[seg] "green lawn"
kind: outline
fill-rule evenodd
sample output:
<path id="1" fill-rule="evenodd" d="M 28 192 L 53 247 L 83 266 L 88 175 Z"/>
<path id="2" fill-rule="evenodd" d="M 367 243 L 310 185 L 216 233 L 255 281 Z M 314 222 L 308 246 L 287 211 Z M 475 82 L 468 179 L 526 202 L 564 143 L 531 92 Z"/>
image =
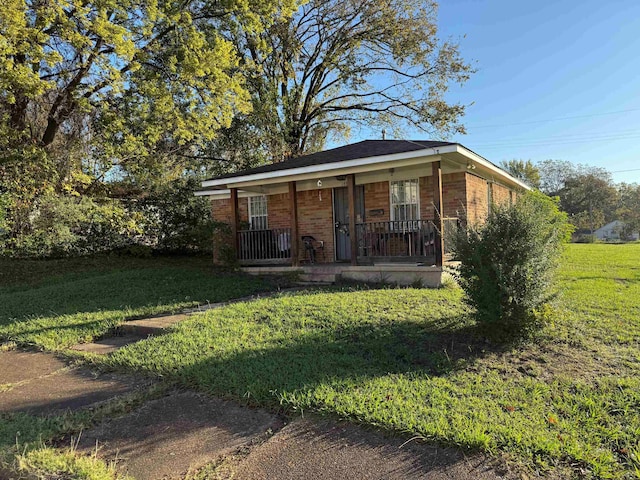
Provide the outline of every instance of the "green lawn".
<path id="1" fill-rule="evenodd" d="M 221 272 L 212 268 L 208 258 L 155 258 L 143 259 L 113 256 L 45 261 L 15 261 L 0 259 L 0 343 L 10 341 L 23 345 L 33 345 L 44 349 L 57 350 L 101 336 L 128 318 L 175 311 L 202 303 L 214 303 L 271 289 L 273 285 L 258 278 Z"/>
<path id="2" fill-rule="evenodd" d="M 560 280 L 561 296 L 549 315 L 551 321 L 534 344 L 502 350 L 484 341 L 477 333 L 472 317 L 461 303 L 461 292 L 455 288 L 432 290 L 406 289 L 339 289 L 291 294 L 215 309 L 184 323 L 168 334 L 127 347 L 101 361 L 115 368 L 144 372 L 221 396 L 284 411 L 327 412 L 394 431 L 409 432 L 440 443 L 505 454 L 514 460 L 541 468 L 558 466 L 580 476 L 607 478 L 640 478 L 640 244 L 628 245 L 570 245 L 565 256 Z M 101 305 L 116 293 L 106 287 L 115 280 L 122 285 L 125 279 L 141 286 L 158 284 L 157 270 L 137 266 L 133 269 L 116 268 L 110 273 L 70 273 L 26 287 L 0 287 L 0 308 L 21 319 L 0 328 L 0 336 L 23 325 L 15 336 L 49 348 L 61 348 L 68 344 L 67 337 L 73 308 L 96 312 L 101 308 L 118 308 Z M 228 277 L 214 276 L 207 287 L 184 277 L 182 295 L 203 300 L 220 292 L 247 294 L 235 285 L 228 291 Z M 86 297 L 75 306 L 52 295 L 45 301 L 39 292 L 59 286 L 58 294 L 66 294 L 64 277 L 75 288 L 84 288 Z M 6 308 L 3 298 L 11 299 L 17 293 L 24 295 L 23 305 L 37 300 L 39 306 L 25 316 L 18 301 Z M 44 315 L 49 329 L 36 336 L 27 315 Z M 183 298 L 174 293 L 152 302 L 176 308 Z M 101 284 L 106 290 L 82 286 L 87 282 L 95 284 L 102 275 L 115 276 Z M 248 290 L 265 287 L 254 280 L 236 281 Z M 119 301 L 134 308 L 153 308 L 148 303 Z M 55 316 L 44 312 L 66 308 L 65 314 Z M 162 271 L 182 268 L 161 265 Z"/>
<path id="3" fill-rule="evenodd" d="M 640 472 L 640 262 L 640 246 L 570 245 L 561 276 L 562 300 L 551 314 L 553 320 L 536 344 L 501 351 L 479 339 L 457 289 L 338 291 L 289 295 L 226 307 L 180 325 L 174 333 L 130 346 L 109 359 L 111 365 L 176 379 L 185 385 L 254 404 L 283 410 L 328 412 L 395 431 L 410 432 L 438 442 L 494 452 L 505 452 L 515 458 L 542 467 L 560 465 L 601 478 L 632 478 Z"/>

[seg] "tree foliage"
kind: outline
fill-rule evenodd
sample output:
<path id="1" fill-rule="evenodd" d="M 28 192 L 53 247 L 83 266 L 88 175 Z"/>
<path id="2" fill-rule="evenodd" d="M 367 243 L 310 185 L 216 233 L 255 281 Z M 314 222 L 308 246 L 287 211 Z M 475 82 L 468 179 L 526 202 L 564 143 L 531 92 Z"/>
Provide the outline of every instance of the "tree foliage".
<path id="1" fill-rule="evenodd" d="M 616 212 L 618 218 L 625 223 L 623 230 L 623 237 L 631 237 L 631 235 L 640 231 L 640 184 L 629 184 L 623 183 L 618 186 L 619 199 L 618 208 Z"/>
<path id="2" fill-rule="evenodd" d="M 559 197 L 561 208 L 569 214 L 569 219 L 579 230 L 592 231 L 615 219 L 618 202 L 618 192 L 610 174 L 607 169 L 557 160 L 546 160 L 537 164 L 541 178 L 541 190 L 548 195 Z"/>
<path id="3" fill-rule="evenodd" d="M 550 196 L 556 196 L 565 185 L 566 180 L 577 173 L 579 166 L 568 161 L 549 159 L 540 162 L 536 165 L 540 174 L 540 190 L 544 193 Z"/>
<path id="4" fill-rule="evenodd" d="M 430 133 L 444 134 L 464 131 L 460 121 L 465 106 L 447 101 L 445 94 L 452 83 L 465 83 L 473 69 L 461 58 L 457 43 L 438 40 L 436 22 L 437 4 L 432 0 L 311 0 L 302 4 L 294 15 L 258 33 L 239 28 L 229 30 L 228 37 L 235 45 L 245 67 L 253 73 L 248 80 L 253 106 L 253 112 L 243 117 L 235 127 L 252 130 L 261 140 L 266 155 L 277 161 L 286 157 L 321 149 L 328 136 L 345 136 L 351 127 L 361 125 L 395 128 L 411 125 Z"/>
<path id="5" fill-rule="evenodd" d="M 260 0 L 256 1 L 234 0 L 219 2 L 208 0 L 66 0 L 62 1 L 8 0 L 0 12 L 0 133 L 3 139 L 0 167 L 5 178 L 2 187 L 8 190 L 6 176 L 16 179 L 15 171 L 60 189 L 78 187 L 67 179 L 71 173 L 82 172 L 101 182 L 108 176 L 138 175 L 157 176 L 159 172 L 180 170 L 190 163 L 179 160 L 215 137 L 219 129 L 229 126 L 235 115 L 251 109 L 250 95 L 245 87 L 245 78 L 233 45 L 220 33 L 233 27 L 254 34 L 291 10 L 294 1 Z M 38 172 L 47 154 L 55 165 L 54 183 Z M 6 167 L 13 162 L 19 165 Z"/>
<path id="6" fill-rule="evenodd" d="M 488 335 L 499 338 L 505 334 L 509 337 L 529 334 L 537 325 L 536 318 L 532 313 L 550 299 L 553 273 L 562 251 L 562 244 L 568 240 L 572 229 L 567 222 L 567 215 L 559 210 L 557 203 L 540 192 L 532 191 L 523 195 L 512 205 L 493 205 L 485 223 L 459 230 L 453 238 L 454 257 L 461 262 L 458 272 L 458 277 L 468 303 L 476 309 L 478 321 Z"/>
<path id="7" fill-rule="evenodd" d="M 538 167 L 530 160 L 512 159 L 514 160 L 504 161 L 499 166 L 516 178 L 524 182 L 533 188 L 539 189 L 541 179 Z"/>
<path id="8" fill-rule="evenodd" d="M 253 34 L 293 11 L 294 0 L 230 0 L 223 2 L 209 0 L 66 0 L 7 0 L 0 10 L 0 189 L 4 240 L 17 248 L 18 242 L 32 237 L 41 226 L 36 221 L 48 200 L 57 207 L 50 213 L 70 231 L 77 229 L 77 220 L 95 205 L 104 205 L 114 183 L 130 185 L 132 191 L 155 190 L 203 167 L 196 154 L 224 128 L 230 126 L 234 117 L 251 109 L 251 98 L 235 47 L 221 32 L 237 29 Z"/>
<path id="9" fill-rule="evenodd" d="M 571 220 L 577 228 L 588 229 L 591 233 L 596 229 L 602 226 L 607 222 L 614 219 L 617 202 L 617 191 L 608 173 L 604 171 L 598 171 L 594 173 L 587 173 L 575 175 L 567 179 L 564 186 L 559 193 L 562 209 L 568 213 Z"/>

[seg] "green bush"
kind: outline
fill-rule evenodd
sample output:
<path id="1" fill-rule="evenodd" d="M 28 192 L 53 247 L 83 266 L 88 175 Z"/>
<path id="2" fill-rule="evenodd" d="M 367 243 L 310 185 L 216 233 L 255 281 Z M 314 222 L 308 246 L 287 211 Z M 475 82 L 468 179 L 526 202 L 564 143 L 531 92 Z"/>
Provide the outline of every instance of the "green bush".
<path id="1" fill-rule="evenodd" d="M 50 193 L 39 198 L 31 211 L 29 228 L 14 238 L 7 239 L 4 243 L 4 253 L 16 257 L 45 258 L 75 256 L 105 252 L 131 245 L 142 232 L 139 226 L 140 214 L 127 212 L 118 201 L 107 199 L 99 202 L 87 197 L 68 196 Z"/>
<path id="2" fill-rule="evenodd" d="M 567 221 L 567 215 L 559 210 L 557 202 L 538 192 L 527 192 L 512 205 L 493 205 L 485 223 L 469 226 L 465 229 L 460 229 L 453 237 L 453 248 L 454 258 L 461 262 L 456 275 L 465 293 L 466 301 L 477 310 L 477 321 L 487 335 L 496 338 L 511 338 L 515 336 L 527 336 L 539 325 L 534 312 L 550 299 L 554 270 L 557 265 L 563 244 L 569 240 L 572 228 Z"/>
<path id="3" fill-rule="evenodd" d="M 146 242 L 156 250 L 165 253 L 194 254 L 212 253 L 212 240 L 216 226 L 211 215 L 211 203 L 207 197 L 194 197 L 194 191 L 200 186 L 197 178 L 181 178 L 163 186 L 132 208 L 140 211 L 144 218 L 144 229 Z"/>
<path id="4" fill-rule="evenodd" d="M 193 193 L 198 184 L 197 178 L 176 180 L 153 192 L 145 193 L 138 198 L 100 198 L 49 192 L 40 195 L 29 202 L 17 202 L 8 195 L 0 194 L 0 255 L 24 258 L 44 258 L 78 256 L 111 251 L 138 256 L 148 256 L 155 252 L 188 254 L 193 253 L 210 253 L 212 249 L 212 240 L 216 226 L 211 217 L 211 205 L 207 198 L 195 197 Z M 21 219 L 20 228 L 12 228 Z M 20 206 L 25 212 L 17 212 Z"/>
<path id="5" fill-rule="evenodd" d="M 221 222 L 215 222 L 214 231 L 212 244 L 213 248 L 213 252 L 217 263 L 225 267 L 233 269 L 237 268 L 239 264 L 234 245 L 234 240 L 231 231 L 231 227 L 229 224 Z"/>

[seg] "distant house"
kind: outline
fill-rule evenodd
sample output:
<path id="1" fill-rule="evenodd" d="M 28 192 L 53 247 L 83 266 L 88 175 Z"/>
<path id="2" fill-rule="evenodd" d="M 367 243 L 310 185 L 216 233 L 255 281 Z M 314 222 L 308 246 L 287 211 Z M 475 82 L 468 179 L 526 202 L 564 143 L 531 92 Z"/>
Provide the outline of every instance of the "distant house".
<path id="1" fill-rule="evenodd" d="M 622 220 L 615 220 L 598 229 L 594 231 L 594 234 L 598 240 L 604 241 L 615 240 L 637 240 L 640 238 L 640 234 L 637 232 L 632 233 L 629 238 L 623 238 L 623 232 L 625 224 Z"/>
<path id="2" fill-rule="evenodd" d="M 231 225 L 231 242 L 238 260 L 246 271 L 257 273 L 296 271 L 332 279 L 335 275 L 360 280 L 371 280 L 375 276 L 402 283 L 419 280 L 428 285 L 438 285 L 448 247 L 445 243 L 447 231 L 461 222 L 482 221 L 492 204 L 513 201 L 518 193 L 530 187 L 489 161 L 460 144 L 436 141 L 368 140 L 206 180 L 197 194 L 211 198 L 213 219 Z"/>

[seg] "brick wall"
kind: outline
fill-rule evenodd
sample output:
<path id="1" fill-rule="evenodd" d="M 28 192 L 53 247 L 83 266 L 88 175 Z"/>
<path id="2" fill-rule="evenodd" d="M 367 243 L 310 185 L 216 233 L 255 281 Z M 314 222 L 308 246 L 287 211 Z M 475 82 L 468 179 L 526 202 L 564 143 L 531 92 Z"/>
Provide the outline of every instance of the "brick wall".
<path id="1" fill-rule="evenodd" d="M 466 186 L 467 200 L 466 204 L 467 214 L 467 221 L 471 223 L 471 224 L 484 221 L 488 212 L 488 184 L 486 180 L 475 175 L 466 173 Z"/>
<path id="2" fill-rule="evenodd" d="M 442 181 L 443 199 L 442 212 L 445 217 L 463 217 L 466 204 L 466 185 L 464 172 L 442 175 Z M 420 215 L 422 220 L 433 220 L 434 214 L 433 177 L 420 177 Z"/>
<path id="3" fill-rule="evenodd" d="M 390 220 L 390 199 L 389 182 L 387 181 L 364 184 L 364 196 L 365 218 L 367 222 L 388 221 Z M 370 215 L 370 210 L 383 210 L 382 214 L 374 216 Z"/>
<path id="4" fill-rule="evenodd" d="M 434 199 L 433 194 L 433 177 L 429 176 L 430 177 L 419 177 L 419 188 L 420 216 L 421 220 L 433 220 L 434 216 L 434 207 L 433 203 Z"/>
<path id="5" fill-rule="evenodd" d="M 493 183 L 492 186 L 492 192 L 493 196 L 492 200 L 494 204 L 501 204 L 510 202 L 510 194 L 511 190 L 507 187 L 499 184 Z"/>
<path id="6" fill-rule="evenodd" d="M 268 227 L 273 229 L 280 228 L 288 228 L 292 225 L 290 221 L 291 215 L 289 197 L 289 193 L 282 193 L 284 194 L 268 195 L 267 198 Z"/>
<path id="7" fill-rule="evenodd" d="M 464 218 L 466 213 L 467 199 L 466 200 L 467 190 L 467 186 L 465 176 L 465 172 L 454 173 L 442 175 L 443 203 L 443 216 L 446 218 L 451 217 Z"/>
<path id="8" fill-rule="evenodd" d="M 325 262 L 330 263 L 334 261 L 334 231 L 332 197 L 332 192 L 329 188 L 321 190 L 322 194 L 322 200 L 319 199 L 318 190 L 313 190 L 297 192 L 298 200 L 298 224 L 299 236 L 310 235 L 319 241 L 324 241 L 324 255 L 318 251 L 316 260 L 319 264 Z M 302 244 L 299 249 L 300 253 L 300 258 L 304 260 L 306 257 L 306 253 Z"/>
<path id="9" fill-rule="evenodd" d="M 488 212 L 489 204 L 489 182 L 491 186 L 491 202 L 494 204 L 500 204 L 514 202 L 518 193 L 507 187 L 484 179 L 468 173 L 466 175 L 468 220 L 471 222 L 480 222 L 484 220 Z"/>
<path id="10" fill-rule="evenodd" d="M 211 208 L 212 218 L 216 221 L 231 224 L 231 203 L 230 199 L 215 199 L 211 201 Z M 248 222 L 248 198 L 238 198 L 238 204 L 239 214 L 241 222 Z"/>

